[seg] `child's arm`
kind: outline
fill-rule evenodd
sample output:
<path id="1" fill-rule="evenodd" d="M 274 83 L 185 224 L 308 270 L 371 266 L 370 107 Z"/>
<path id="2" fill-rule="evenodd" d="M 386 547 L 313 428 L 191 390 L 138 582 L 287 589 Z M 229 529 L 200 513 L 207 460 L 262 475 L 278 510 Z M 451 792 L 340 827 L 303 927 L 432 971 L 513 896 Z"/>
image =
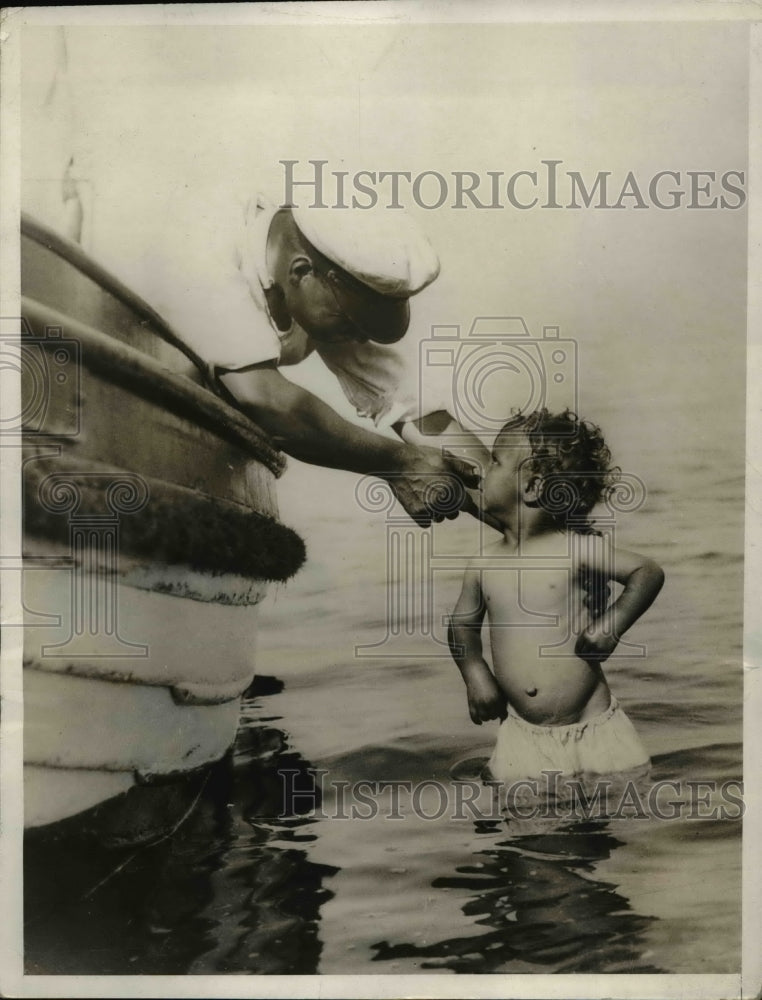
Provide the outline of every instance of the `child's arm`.
<path id="1" fill-rule="evenodd" d="M 624 589 L 618 598 L 589 624 L 577 641 L 575 649 L 576 655 L 587 661 L 603 662 L 613 653 L 621 637 L 652 603 L 658 594 L 664 582 L 664 573 L 660 566 L 649 558 L 621 549 L 614 549 L 601 538 L 592 536 L 585 536 L 585 551 L 580 560 L 581 567 L 608 580 L 612 579 L 624 585 Z"/>
<path id="2" fill-rule="evenodd" d="M 486 608 L 481 588 L 479 571 L 468 569 L 464 575 L 462 590 L 449 624 L 448 639 L 450 650 L 466 685 L 469 710 L 472 721 L 479 726 L 484 721 L 506 717 L 506 700 L 482 654 L 481 630 Z"/>

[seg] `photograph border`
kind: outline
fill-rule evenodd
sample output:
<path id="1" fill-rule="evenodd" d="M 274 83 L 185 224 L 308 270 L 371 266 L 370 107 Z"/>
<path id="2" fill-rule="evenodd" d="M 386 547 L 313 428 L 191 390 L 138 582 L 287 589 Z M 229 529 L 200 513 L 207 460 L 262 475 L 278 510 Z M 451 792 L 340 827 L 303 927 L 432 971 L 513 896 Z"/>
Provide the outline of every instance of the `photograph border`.
<path id="1" fill-rule="evenodd" d="M 758 724 L 762 698 L 762 629 L 759 612 L 762 605 L 762 287 L 762 87 L 762 6 L 751 1 L 638 2 L 625 8 L 613 2 L 493 4 L 463 0 L 444 4 L 395 1 L 387 2 L 337 3 L 185 4 L 114 7 L 5 8 L 0 26 L 0 44 L 3 100 L 0 115 L 2 138 L 0 239 L 2 255 L 0 318 L 19 316 L 19 117 L 20 29 L 27 24 L 279 24 L 519 22 L 532 23 L 626 21 L 748 21 L 750 45 L 747 351 L 747 451 L 744 624 L 744 745 L 746 810 L 743 835 L 743 963 L 741 975 L 449 974 L 338 976 L 33 976 L 22 974 L 22 913 L 21 840 L 23 806 L 20 773 L 22 753 L 21 606 L 18 566 L 21 549 L 19 499 L 20 449 L 3 448 L 0 493 L 4 513 L 0 537 L 0 569 L 2 573 L 2 644 L 0 757 L 2 840 L 0 846 L 0 893 L 7 916 L 0 924 L 0 994 L 10 997 L 252 997 L 471 997 L 690 998 L 742 998 L 758 996 L 762 985 L 762 959 L 758 947 L 762 909 L 762 811 L 760 807 L 760 777 L 754 764 L 762 758 L 762 728 Z M 7 377 L 3 382 L 7 412 L 20 412 L 18 391 Z"/>

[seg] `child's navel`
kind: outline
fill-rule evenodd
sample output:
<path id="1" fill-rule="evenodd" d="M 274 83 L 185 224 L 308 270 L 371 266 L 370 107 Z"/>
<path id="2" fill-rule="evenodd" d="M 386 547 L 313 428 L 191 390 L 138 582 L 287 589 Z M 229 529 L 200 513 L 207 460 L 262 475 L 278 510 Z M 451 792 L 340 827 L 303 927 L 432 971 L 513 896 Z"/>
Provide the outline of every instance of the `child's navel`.
<path id="1" fill-rule="evenodd" d="M 535 687 L 525 688 L 526 694 L 532 697 L 536 696 L 537 694 L 538 689 Z"/>

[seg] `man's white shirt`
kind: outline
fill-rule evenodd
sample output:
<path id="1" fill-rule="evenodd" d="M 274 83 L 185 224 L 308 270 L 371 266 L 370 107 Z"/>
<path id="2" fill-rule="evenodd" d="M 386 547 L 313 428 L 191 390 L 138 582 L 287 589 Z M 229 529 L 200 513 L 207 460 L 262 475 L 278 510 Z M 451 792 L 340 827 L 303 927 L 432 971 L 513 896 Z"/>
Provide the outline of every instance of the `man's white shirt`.
<path id="1" fill-rule="evenodd" d="M 212 205 L 208 200 L 189 213 L 183 196 L 173 200 L 138 277 L 139 291 L 197 353 L 210 363 L 230 372 L 273 361 L 279 366 L 296 365 L 314 351 L 333 374 L 358 415 L 370 418 L 379 428 L 419 417 L 432 410 L 449 408 L 447 400 L 427 391 L 425 408 L 421 409 L 418 364 L 414 344 L 386 345 L 368 343 L 317 344 L 296 323 L 286 332 L 278 330 L 269 314 L 264 292 L 272 283 L 265 257 L 267 234 L 277 208 L 261 195 Z"/>

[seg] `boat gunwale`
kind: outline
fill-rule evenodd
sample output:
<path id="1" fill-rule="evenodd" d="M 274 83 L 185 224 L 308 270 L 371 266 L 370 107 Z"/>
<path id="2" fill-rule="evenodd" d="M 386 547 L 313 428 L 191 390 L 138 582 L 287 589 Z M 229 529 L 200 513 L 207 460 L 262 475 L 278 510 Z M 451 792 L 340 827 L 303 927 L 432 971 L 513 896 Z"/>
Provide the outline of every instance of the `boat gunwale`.
<path id="1" fill-rule="evenodd" d="M 102 289 L 120 301 L 145 322 L 149 323 L 158 337 L 182 352 L 204 376 L 206 369 L 205 362 L 144 299 L 131 290 L 114 275 L 96 261 L 78 245 L 51 229 L 28 213 L 22 210 L 20 229 L 22 235 L 50 250 L 94 282 Z"/>
<path id="2" fill-rule="evenodd" d="M 174 372 L 149 355 L 40 301 L 21 295 L 21 313 L 29 329 L 21 335 L 38 341 L 40 348 L 54 350 L 59 343 L 44 336 L 46 329 L 63 329 L 84 348 L 81 359 L 83 365 L 109 381 L 130 389 L 149 401 L 157 402 L 181 416 L 206 427 L 220 437 L 246 449 L 249 455 L 263 464 L 276 476 L 280 476 L 286 467 L 285 457 L 274 448 L 265 434 L 256 424 L 215 394 L 187 377 Z M 37 431 L 36 438 L 45 436 Z"/>

